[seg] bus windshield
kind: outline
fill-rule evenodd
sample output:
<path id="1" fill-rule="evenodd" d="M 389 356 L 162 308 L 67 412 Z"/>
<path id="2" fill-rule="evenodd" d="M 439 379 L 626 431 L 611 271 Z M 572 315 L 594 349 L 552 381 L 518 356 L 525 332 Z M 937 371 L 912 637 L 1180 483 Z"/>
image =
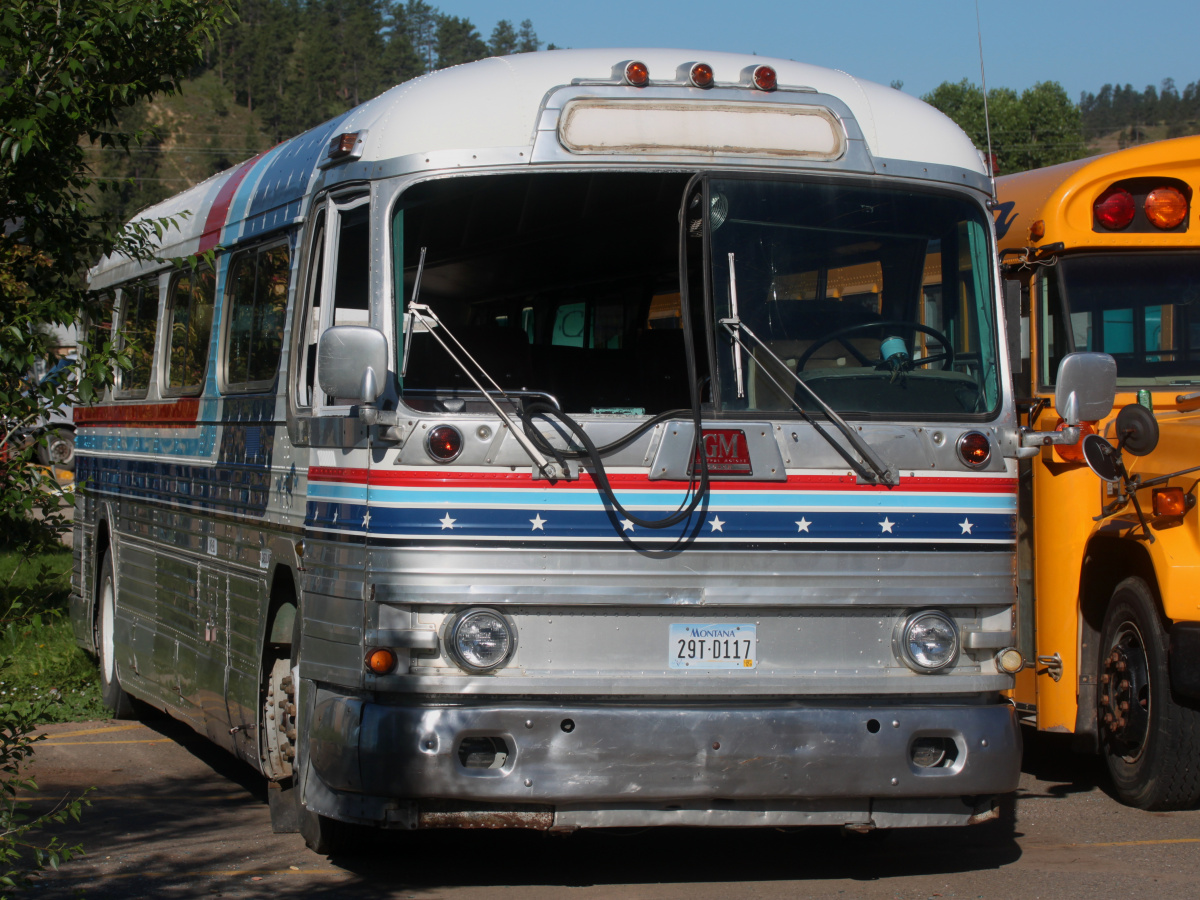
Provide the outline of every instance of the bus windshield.
<path id="1" fill-rule="evenodd" d="M 792 375 L 800 377 L 839 413 L 893 417 L 990 415 L 998 408 L 999 384 L 986 220 L 980 207 L 962 198 L 879 185 L 868 186 L 794 180 L 729 178 L 711 180 L 708 193 L 712 286 L 717 321 L 732 315 L 731 284 L 735 284 L 739 319 L 763 344 L 743 341 L 742 360 L 735 360 L 733 340 L 719 332 L 717 363 L 720 401 L 724 410 L 783 411 L 812 406 Z"/>
<path id="2" fill-rule="evenodd" d="M 1044 307 L 1048 321 L 1042 331 L 1048 344 L 1045 357 L 1052 365 L 1045 380 L 1049 383 L 1064 351 L 1099 351 L 1112 355 L 1117 360 L 1119 385 L 1200 383 L 1200 252 L 1142 252 L 1064 257 L 1044 284 L 1049 295 Z M 1060 327 L 1063 314 L 1069 315 L 1070 329 Z"/>

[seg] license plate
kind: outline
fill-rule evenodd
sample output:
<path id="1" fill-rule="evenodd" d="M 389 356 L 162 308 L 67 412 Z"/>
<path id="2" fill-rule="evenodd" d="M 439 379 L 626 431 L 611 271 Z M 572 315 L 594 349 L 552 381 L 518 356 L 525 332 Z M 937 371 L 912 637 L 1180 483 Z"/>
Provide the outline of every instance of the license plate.
<path id="1" fill-rule="evenodd" d="M 713 669 L 754 669 L 757 663 L 756 646 L 756 626 L 752 624 L 708 624 L 674 623 L 670 625 L 668 657 L 670 668 Z"/>

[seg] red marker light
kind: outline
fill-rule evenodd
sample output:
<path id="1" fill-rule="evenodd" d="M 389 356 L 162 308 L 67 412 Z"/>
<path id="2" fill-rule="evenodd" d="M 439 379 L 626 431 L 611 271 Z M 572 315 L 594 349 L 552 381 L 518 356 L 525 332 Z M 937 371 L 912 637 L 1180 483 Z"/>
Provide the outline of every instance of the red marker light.
<path id="1" fill-rule="evenodd" d="M 712 67 L 705 63 L 696 63 L 691 68 L 689 74 L 689 78 L 693 86 L 701 88 L 709 88 L 713 83 L 714 79 L 714 75 Z"/>
<path id="2" fill-rule="evenodd" d="M 1093 208 L 1096 221 L 1105 228 L 1111 230 L 1122 230 L 1132 222 L 1135 212 L 1135 205 L 1132 195 L 1125 189 L 1118 187 L 1110 187 L 1097 198 Z"/>
<path id="3" fill-rule="evenodd" d="M 968 432 L 959 439 L 957 447 L 960 459 L 970 467 L 977 468 L 986 464 L 990 457 L 990 444 L 986 436 L 979 432 Z"/>
<path id="4" fill-rule="evenodd" d="M 628 85 L 639 87 L 645 87 L 649 82 L 649 75 L 648 68 L 645 63 L 638 61 L 630 61 L 625 68 L 625 79 Z"/>
<path id="5" fill-rule="evenodd" d="M 773 67 L 765 65 L 760 65 L 754 69 L 752 76 L 752 81 L 755 87 L 764 91 L 773 91 L 777 86 L 777 74 Z"/>
<path id="6" fill-rule="evenodd" d="M 1145 213 L 1150 222 L 1158 228 L 1166 230 L 1175 228 L 1186 218 L 1188 211 L 1188 200 L 1177 188 L 1167 186 L 1154 189 L 1147 195 L 1144 206 Z"/>
<path id="7" fill-rule="evenodd" d="M 458 456 L 462 449 L 462 437 L 457 428 L 447 425 L 442 425 L 434 428 L 430 431 L 426 441 L 427 450 L 434 459 L 440 462 L 451 462 Z"/>

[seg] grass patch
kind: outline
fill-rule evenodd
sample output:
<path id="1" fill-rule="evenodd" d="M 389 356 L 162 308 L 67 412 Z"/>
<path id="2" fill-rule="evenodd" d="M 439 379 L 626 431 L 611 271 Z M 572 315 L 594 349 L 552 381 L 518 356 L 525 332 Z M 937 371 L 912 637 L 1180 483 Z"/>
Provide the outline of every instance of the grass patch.
<path id="1" fill-rule="evenodd" d="M 0 701 L 24 701 L 46 705 L 44 721 L 63 722 L 107 717 L 109 713 L 100 700 L 100 689 L 96 662 L 76 645 L 68 614 L 72 553 L 64 548 L 30 555 L 10 550 L 0 551 L 0 657 L 10 659 L 10 666 L 0 673 Z"/>

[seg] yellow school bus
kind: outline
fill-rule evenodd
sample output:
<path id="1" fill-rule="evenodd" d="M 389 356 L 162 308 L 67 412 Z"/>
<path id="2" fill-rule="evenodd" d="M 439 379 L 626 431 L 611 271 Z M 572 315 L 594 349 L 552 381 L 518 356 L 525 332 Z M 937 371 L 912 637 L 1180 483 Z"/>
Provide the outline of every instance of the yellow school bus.
<path id="1" fill-rule="evenodd" d="M 1118 795 L 1128 804 L 1147 809 L 1185 808 L 1200 802 L 1200 513 L 1195 508 L 1200 456 L 1200 135 L 1155 143 L 998 179 L 995 217 L 1006 291 L 1016 398 L 1031 431 L 1041 434 L 1059 429 L 1065 412 L 1055 406 L 1055 381 L 1060 359 L 1073 351 L 1100 351 L 1116 359 L 1117 392 L 1113 412 L 1083 426 L 1079 445 L 1045 445 L 1025 439 L 1031 458 L 1022 461 L 1018 537 L 1020 546 L 1018 626 L 1020 649 L 1032 664 L 1018 675 L 1014 699 L 1040 730 L 1075 734 L 1077 747 L 1104 755 Z"/>

